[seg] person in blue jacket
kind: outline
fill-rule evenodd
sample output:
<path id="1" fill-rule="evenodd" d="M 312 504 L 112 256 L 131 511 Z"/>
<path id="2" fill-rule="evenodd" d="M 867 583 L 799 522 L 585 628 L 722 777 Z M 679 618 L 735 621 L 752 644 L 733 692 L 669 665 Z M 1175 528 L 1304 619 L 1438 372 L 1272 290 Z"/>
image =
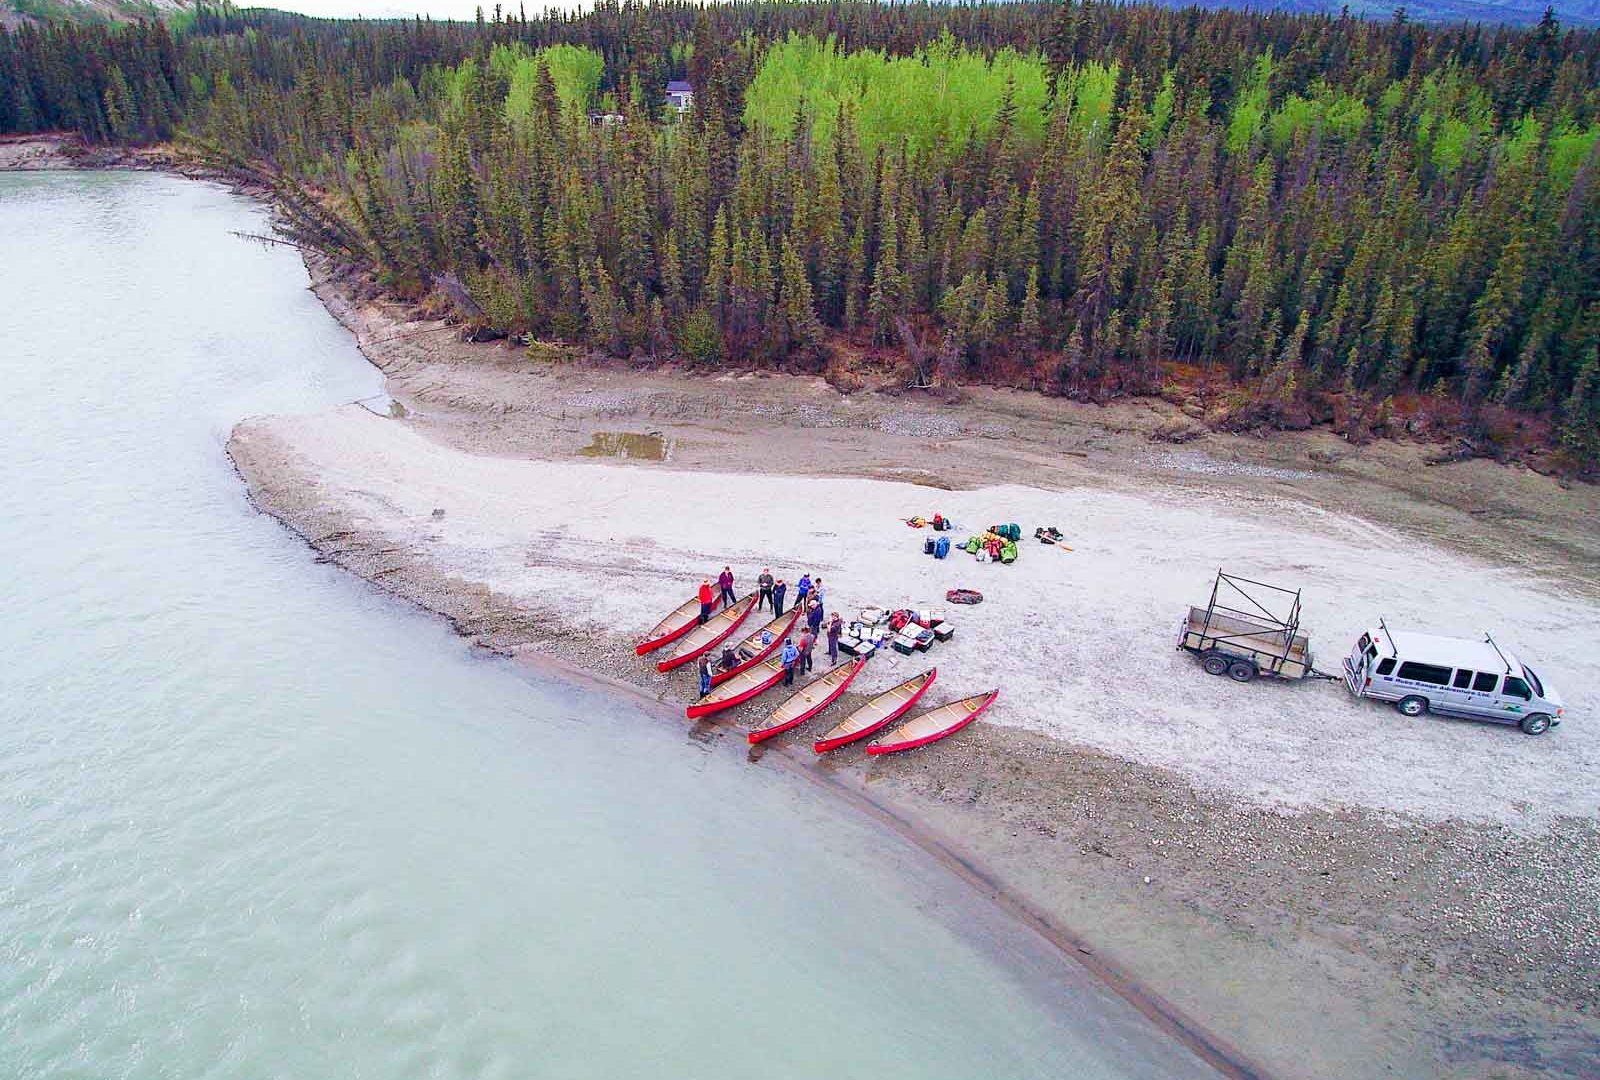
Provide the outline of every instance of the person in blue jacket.
<path id="1" fill-rule="evenodd" d="M 784 674 L 784 686 L 792 685 L 793 681 L 795 666 L 800 654 L 792 640 L 787 637 L 780 655 Z"/>

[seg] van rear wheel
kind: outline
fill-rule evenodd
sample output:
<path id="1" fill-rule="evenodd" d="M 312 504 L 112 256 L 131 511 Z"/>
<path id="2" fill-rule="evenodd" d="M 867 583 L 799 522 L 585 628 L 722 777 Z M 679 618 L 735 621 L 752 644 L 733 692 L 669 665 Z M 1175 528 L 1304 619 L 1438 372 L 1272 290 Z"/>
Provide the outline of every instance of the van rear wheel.
<path id="1" fill-rule="evenodd" d="M 1227 666 L 1227 675 L 1236 682 L 1247 683 L 1255 677 L 1256 671 L 1252 664 L 1243 660 L 1236 660 Z"/>
<path id="2" fill-rule="evenodd" d="M 1551 718 L 1544 714 L 1532 714 L 1524 717 L 1519 724 L 1522 731 L 1530 735 L 1540 735 L 1547 731 L 1551 725 Z"/>
<path id="3" fill-rule="evenodd" d="M 1205 654 L 1202 658 L 1203 669 L 1209 674 L 1219 676 L 1226 674 L 1229 668 L 1229 659 L 1220 653 L 1213 651 Z"/>
<path id="4" fill-rule="evenodd" d="M 1396 709 L 1403 715 L 1409 717 L 1420 717 L 1429 711 L 1429 703 L 1425 698 L 1413 695 L 1401 699 L 1396 705 Z"/>

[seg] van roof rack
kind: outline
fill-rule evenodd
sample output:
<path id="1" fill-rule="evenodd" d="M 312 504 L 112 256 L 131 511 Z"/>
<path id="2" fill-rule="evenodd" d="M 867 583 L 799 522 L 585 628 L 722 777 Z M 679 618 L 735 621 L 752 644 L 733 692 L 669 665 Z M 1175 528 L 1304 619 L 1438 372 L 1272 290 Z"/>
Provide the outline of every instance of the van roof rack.
<path id="1" fill-rule="evenodd" d="M 1389 642 L 1391 652 L 1398 656 L 1399 650 L 1383 617 L 1379 618 L 1379 626 L 1382 631 Z"/>
<path id="2" fill-rule="evenodd" d="M 1505 665 L 1505 672 L 1508 674 L 1514 674 L 1512 666 L 1510 662 L 1499 648 L 1489 633 L 1485 632 L 1484 639 L 1486 643 L 1490 644 Z"/>

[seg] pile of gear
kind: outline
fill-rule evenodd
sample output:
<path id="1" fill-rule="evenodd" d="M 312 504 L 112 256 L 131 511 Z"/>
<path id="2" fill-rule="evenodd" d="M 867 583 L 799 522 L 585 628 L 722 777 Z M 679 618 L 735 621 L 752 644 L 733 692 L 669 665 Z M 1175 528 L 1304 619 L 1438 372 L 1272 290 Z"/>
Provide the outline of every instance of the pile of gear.
<path id="1" fill-rule="evenodd" d="M 980 562 L 999 562 L 1006 565 L 1016 561 L 1018 554 L 1017 544 L 1021 536 L 1020 526 L 1014 523 L 992 525 L 989 530 L 978 536 L 970 537 L 960 546 Z"/>
<path id="2" fill-rule="evenodd" d="M 941 609 L 895 609 L 865 608 L 859 614 L 858 619 L 849 623 L 840 639 L 840 651 L 852 656 L 869 656 L 878 649 L 887 646 L 904 655 L 926 651 L 936 642 L 946 642 L 953 638 L 954 628 Z"/>
<path id="3" fill-rule="evenodd" d="M 996 562 L 1006 565 L 1015 562 L 1019 553 L 1018 545 L 1023 535 L 1020 525 L 1013 523 L 992 524 L 984 533 L 969 537 L 955 547 L 972 555 L 980 562 Z M 913 517 L 905 520 L 908 526 L 916 528 L 928 527 L 937 532 L 946 532 L 955 527 L 952 519 L 936 513 L 931 519 Z M 947 557 L 952 547 L 950 538 L 945 536 L 924 538 L 923 553 L 941 560 Z M 1058 544 L 1064 535 L 1053 526 L 1036 529 L 1034 536 L 1046 544 Z"/>
<path id="4" fill-rule="evenodd" d="M 1051 545 L 1059 545 L 1065 550 L 1069 551 L 1074 550 L 1061 543 L 1065 535 L 1057 528 L 1053 526 L 1036 528 L 1034 535 L 1042 544 Z"/>

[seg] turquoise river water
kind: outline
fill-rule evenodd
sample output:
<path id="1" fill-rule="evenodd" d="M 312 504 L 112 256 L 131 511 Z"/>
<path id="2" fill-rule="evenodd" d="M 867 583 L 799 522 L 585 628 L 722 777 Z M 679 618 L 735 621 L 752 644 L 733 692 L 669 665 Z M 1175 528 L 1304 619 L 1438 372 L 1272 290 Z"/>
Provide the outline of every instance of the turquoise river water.
<path id="1" fill-rule="evenodd" d="M 598 690 L 570 686 L 470 650 L 442 624 L 313 559 L 304 544 L 252 508 L 222 449 L 231 426 L 244 415 L 317 409 L 381 393 L 381 381 L 310 293 L 296 253 L 231 236 L 267 227 L 261 208 L 216 187 L 163 176 L 107 173 L 0 176 L 0 905 L 0 1078 L 150 1078 L 965 1078 L 1207 1076 L 1190 1053 L 1159 1037 L 1133 1010 L 912 846 L 788 770 L 748 762 L 733 738 L 690 741 L 682 725 Z"/>

